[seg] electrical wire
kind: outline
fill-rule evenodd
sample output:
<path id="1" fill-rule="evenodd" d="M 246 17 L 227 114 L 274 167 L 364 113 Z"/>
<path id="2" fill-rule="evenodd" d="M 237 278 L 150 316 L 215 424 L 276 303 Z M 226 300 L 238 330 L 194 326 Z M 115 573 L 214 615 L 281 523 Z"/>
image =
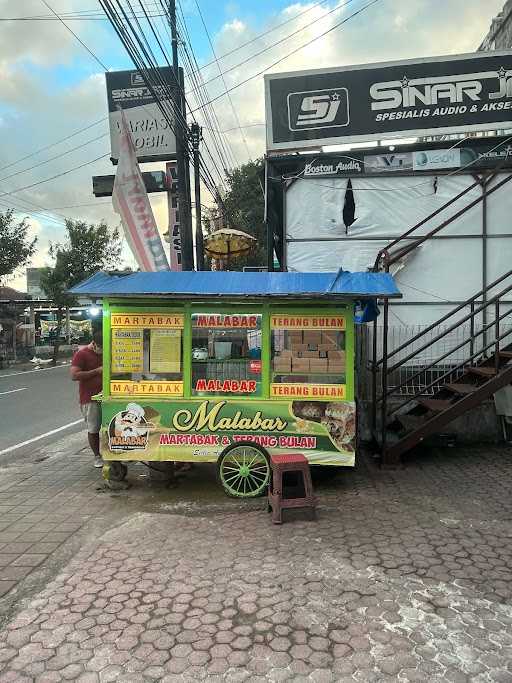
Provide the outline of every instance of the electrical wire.
<path id="1" fill-rule="evenodd" d="M 106 21 L 108 20 L 101 11 L 94 9 L 88 10 L 78 10 L 70 12 L 60 12 L 60 16 L 67 21 L 73 20 L 76 21 L 90 20 L 99 21 Z M 0 18 L 0 21 L 60 21 L 57 17 L 49 15 L 31 15 L 33 16 L 17 17 L 10 17 Z M 153 7 L 152 11 L 156 11 L 156 7 L 158 7 L 156 0 L 148 3 L 148 5 Z M 161 16 L 159 15 L 150 15 L 153 16 Z"/>
<path id="2" fill-rule="evenodd" d="M 73 36 L 95 60 L 105 71 L 109 71 L 108 67 L 99 59 L 82 40 L 65 22 L 52 8 L 45 0 L 41 0 L 41 1 Z"/>
<path id="3" fill-rule="evenodd" d="M 41 180 L 17 189 L 5 192 L 0 192 L 0 197 L 9 196 L 13 195 L 19 192 L 30 189 L 50 181 L 61 177 L 96 162 L 109 156 L 109 154 L 107 153 L 69 169 L 66 170 L 48 178 Z"/>
<path id="4" fill-rule="evenodd" d="M 186 152 L 190 155 L 192 151 L 187 121 L 184 113 L 174 103 L 175 93 L 168 83 L 164 81 L 152 47 L 142 28 L 141 23 L 134 18 L 134 9 L 128 0 L 126 7 L 117 0 L 99 0 L 99 1 L 115 32 L 142 76 L 158 107 L 171 130 L 183 138 Z M 200 158 L 200 179 L 217 203 L 223 203 L 210 169 L 206 164 L 202 154 Z M 205 149 L 222 184 L 223 178 L 207 145 Z M 165 61 L 169 61 L 166 52 L 156 31 L 151 27 L 152 32 L 163 54 Z M 174 88 L 178 87 L 184 96 L 180 83 L 174 75 Z M 205 107 L 211 104 L 207 101 Z M 170 70 L 173 75 L 175 70 Z"/>
<path id="5" fill-rule="evenodd" d="M 83 148 L 88 145 L 100 140 L 107 136 L 109 133 L 107 132 L 97 137 L 87 141 L 77 146 L 63 152 L 55 156 L 40 162 L 28 168 L 23 169 L 13 173 L 7 176 L 0 178 L 0 182 L 4 181 L 19 175 L 33 170 L 41 166 L 61 158 L 73 152 Z"/>
<path id="6" fill-rule="evenodd" d="M 190 141 L 188 135 L 188 129 L 186 120 L 182 112 L 174 105 L 173 98 L 174 94 L 169 89 L 169 85 L 163 81 L 160 71 L 154 60 L 154 56 L 145 36 L 140 36 L 134 28 L 123 6 L 116 0 L 117 9 L 111 0 L 99 0 L 114 29 L 135 65 L 142 74 L 146 84 L 169 126 L 177 134 L 181 134 L 186 142 L 187 149 L 190 153 Z M 215 184 L 208 169 L 204 168 L 204 163 L 201 158 L 203 182 L 212 192 L 216 191 Z M 161 93 L 169 94 L 169 98 L 165 100 L 155 91 L 155 85 L 159 88 Z M 129 8 L 133 14 L 133 9 L 128 2 Z"/>
<path id="7" fill-rule="evenodd" d="M 181 44 L 179 48 L 183 54 L 184 62 L 189 65 L 189 71 L 185 68 L 188 79 L 197 87 L 194 96 L 196 101 L 201 107 L 200 111 L 206 125 L 202 126 L 209 131 L 209 136 L 218 153 L 225 175 L 230 167 L 240 165 L 226 135 L 209 130 L 220 126 L 215 109 L 212 105 L 208 105 L 209 94 L 204 86 L 203 79 L 198 69 L 199 69 L 186 23 L 181 4 L 177 4 L 181 14 L 179 22 L 179 34 L 181 38 Z"/>
<path id="8" fill-rule="evenodd" d="M 310 25 L 306 25 L 299 28 L 275 42 L 265 47 L 258 52 L 252 54 L 237 64 L 228 68 L 218 76 L 215 76 L 205 81 L 205 86 L 215 81 L 220 77 L 224 76 L 258 57 L 292 38 L 310 27 Z M 344 4 L 338 4 L 333 8 L 328 11 L 317 20 L 320 21 L 326 18 L 332 14 L 339 11 L 356 0 L 345 0 Z"/>
<path id="9" fill-rule="evenodd" d="M 314 9 L 328 2 L 330 0 L 321 0 L 310 6 L 307 9 L 292 17 L 268 29 L 242 44 L 226 52 L 200 67 L 199 70 L 203 70 L 223 59 L 264 37 L 272 33 L 291 22 L 296 20 L 312 11 Z"/>
<path id="10" fill-rule="evenodd" d="M 252 160 L 251 154 L 248 145 L 245 135 L 242 129 L 240 120 L 237 112 L 234 106 L 232 98 L 228 90 L 227 84 L 214 48 L 212 40 L 199 4 L 197 0 L 195 0 L 195 5 L 199 14 L 204 30 L 207 36 L 212 53 L 215 59 L 220 76 L 221 76 L 225 91 L 227 95 L 233 115 L 245 147 L 249 160 Z"/>
<path id="11" fill-rule="evenodd" d="M 262 75 L 277 65 L 318 40 L 324 37 L 333 31 L 338 29 L 349 21 L 382 0 L 372 0 L 350 15 L 327 30 L 312 39 L 301 45 L 263 69 L 232 86 L 227 92 L 231 92 L 254 79 Z M 224 92 L 211 99 L 210 102 L 216 101 L 228 93 Z M 246 62 L 246 60 L 238 65 L 239 66 Z"/>
<path id="12" fill-rule="evenodd" d="M 0 172 L 20 163 L 25 160 L 33 157 L 40 153 L 58 145 L 66 141 L 95 126 L 108 120 L 109 118 L 105 117 L 98 120 L 93 123 L 88 125 L 61 139 L 42 147 L 35 151 L 22 157 L 17 160 L 0 167 Z"/>

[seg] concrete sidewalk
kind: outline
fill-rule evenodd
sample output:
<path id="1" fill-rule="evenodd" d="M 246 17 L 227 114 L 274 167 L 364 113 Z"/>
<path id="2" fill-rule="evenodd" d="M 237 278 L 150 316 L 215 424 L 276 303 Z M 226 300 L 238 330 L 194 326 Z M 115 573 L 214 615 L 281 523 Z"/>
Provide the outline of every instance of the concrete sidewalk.
<path id="1" fill-rule="evenodd" d="M 336 479 L 316 484 L 321 503 L 317 522 L 295 521 L 273 527 L 262 500 L 243 503 L 225 498 L 215 485 L 212 467 L 198 467 L 174 491 L 150 488 L 145 470 L 140 466 L 131 472 L 132 489 L 118 494 L 105 493 L 76 434 L 60 453 L 38 463 L 19 464 L 0 470 L 0 497 L 9 517 L 0 539 L 0 556 L 18 555 L 9 562 L 3 601 L 4 622 L 0 631 L 0 681 L 129 681 L 340 681 L 512 681 L 512 449 L 457 449 L 427 454 L 403 470 L 380 472 L 361 459 L 357 470 L 341 472 Z"/>

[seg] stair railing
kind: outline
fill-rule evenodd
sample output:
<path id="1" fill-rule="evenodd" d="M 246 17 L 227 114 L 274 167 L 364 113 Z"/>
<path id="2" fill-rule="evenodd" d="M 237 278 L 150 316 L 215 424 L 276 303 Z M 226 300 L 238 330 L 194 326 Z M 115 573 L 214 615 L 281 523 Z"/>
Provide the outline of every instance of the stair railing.
<path id="1" fill-rule="evenodd" d="M 512 180 L 512 175 L 508 175 L 495 185 L 489 189 L 488 186 L 493 179 L 498 175 L 498 169 L 485 180 L 479 179 L 449 200 L 441 207 L 433 212 L 400 236 L 396 238 L 378 252 L 374 265 L 373 270 L 378 271 L 382 265 L 387 273 L 392 265 L 413 251 L 419 246 L 434 236 L 456 220 L 469 210 L 481 202 L 504 185 Z M 424 235 L 416 237 L 412 242 L 393 253 L 389 252 L 392 248 L 408 237 L 414 232 L 461 198 L 478 185 L 481 185 L 483 189 L 482 193 L 478 197 L 445 220 L 441 224 L 434 228 Z"/>
<path id="2" fill-rule="evenodd" d="M 494 359 L 495 371 L 499 369 L 500 342 L 512 333 L 512 328 L 500 334 L 500 323 L 507 317 L 512 315 L 512 308 L 500 314 L 501 299 L 512 290 L 512 284 L 509 284 L 489 298 L 486 297 L 487 293 L 512 276 L 512 269 L 448 313 L 393 350 L 388 353 L 388 323 L 389 305 L 384 301 L 382 358 L 377 361 L 377 328 L 374 322 L 373 335 L 372 393 L 373 402 L 372 411 L 372 426 L 375 431 L 377 424 L 377 413 L 380 404 L 380 425 L 382 452 L 386 450 L 386 425 L 388 413 L 388 397 L 400 391 L 415 379 L 438 365 L 456 351 L 469 344 L 470 356 L 450 369 L 415 393 L 394 410 L 400 410 L 407 404 L 425 394 L 427 390 L 440 383 L 447 378 L 456 375 L 459 370 L 473 363 L 477 357 L 482 358 L 487 350 L 494 347 Z M 423 365 L 417 372 L 388 390 L 389 376 L 421 353 L 435 344 L 469 320 L 471 333 L 465 339 L 429 363 Z M 470 307 L 470 312 L 392 365 L 387 364 L 390 358 L 402 352 L 468 306 Z M 475 331 L 475 321 L 477 316 L 494 305 L 494 320 Z M 494 327 L 494 340 L 487 343 L 486 332 Z M 381 374 L 381 392 L 378 396 L 377 383 L 377 375 L 380 367 Z M 483 341 L 482 347 L 475 351 L 475 343 L 481 334 Z M 478 301 L 483 297 L 486 299 L 480 305 Z"/>

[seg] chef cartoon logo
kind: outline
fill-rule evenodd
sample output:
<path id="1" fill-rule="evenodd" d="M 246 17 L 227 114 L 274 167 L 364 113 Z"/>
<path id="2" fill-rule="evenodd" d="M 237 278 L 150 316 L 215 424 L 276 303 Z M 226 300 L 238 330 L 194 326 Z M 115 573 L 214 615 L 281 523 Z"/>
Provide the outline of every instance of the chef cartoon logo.
<path id="1" fill-rule="evenodd" d="M 112 419 L 109 425 L 109 450 L 117 451 L 145 450 L 147 446 L 150 426 L 145 417 L 145 411 L 143 407 L 136 403 L 129 403 L 124 411 L 117 413 Z"/>

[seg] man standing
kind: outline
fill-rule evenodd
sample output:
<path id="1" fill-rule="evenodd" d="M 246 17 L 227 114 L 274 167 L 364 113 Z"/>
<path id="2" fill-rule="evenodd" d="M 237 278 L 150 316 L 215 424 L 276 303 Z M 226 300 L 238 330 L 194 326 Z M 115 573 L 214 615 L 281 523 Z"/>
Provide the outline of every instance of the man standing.
<path id="1" fill-rule="evenodd" d="M 94 455 L 94 467 L 101 468 L 104 464 L 100 454 L 99 441 L 99 433 L 101 425 L 101 407 L 97 401 L 92 400 L 92 396 L 100 392 L 102 388 L 102 334 L 100 330 L 93 332 L 93 340 L 89 345 L 80 349 L 74 354 L 71 364 L 71 380 L 79 382 L 79 399 L 82 413 L 87 426 L 89 443 Z"/>

